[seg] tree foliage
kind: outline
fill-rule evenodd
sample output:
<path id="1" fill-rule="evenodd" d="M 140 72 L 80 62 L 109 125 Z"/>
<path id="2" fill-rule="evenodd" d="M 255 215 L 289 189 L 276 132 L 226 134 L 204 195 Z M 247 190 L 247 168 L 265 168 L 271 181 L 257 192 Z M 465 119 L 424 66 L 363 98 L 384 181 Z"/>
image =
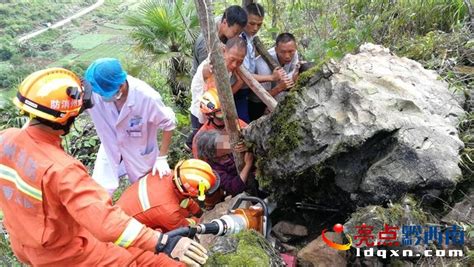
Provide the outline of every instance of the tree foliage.
<path id="1" fill-rule="evenodd" d="M 167 82 L 172 87 L 173 93 L 177 98 L 177 104 L 185 104 L 182 94 L 189 88 L 191 79 L 189 72 L 192 58 L 192 46 L 198 33 L 199 26 L 195 10 L 192 1 L 177 0 L 174 4 L 170 4 L 169 1 L 161 0 L 149 0 L 141 4 L 136 14 L 129 16 L 127 19 L 128 24 L 134 27 L 131 33 L 132 38 L 137 42 L 137 48 L 141 51 L 151 55 L 154 64 L 157 64 L 163 72 L 167 74 Z"/>

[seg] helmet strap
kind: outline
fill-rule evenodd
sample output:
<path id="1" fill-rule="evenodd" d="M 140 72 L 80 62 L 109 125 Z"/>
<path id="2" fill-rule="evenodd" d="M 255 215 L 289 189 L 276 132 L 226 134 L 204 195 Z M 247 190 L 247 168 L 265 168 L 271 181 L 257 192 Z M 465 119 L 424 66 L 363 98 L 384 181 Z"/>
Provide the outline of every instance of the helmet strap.
<path id="1" fill-rule="evenodd" d="M 34 118 L 43 124 L 55 130 L 62 130 L 65 132 L 61 135 L 63 136 L 67 135 L 70 131 L 71 127 L 74 122 L 76 118 L 77 117 L 70 117 L 65 124 L 61 124 L 52 122 L 39 117 Z"/>
<path id="2" fill-rule="evenodd" d="M 198 189 L 199 193 L 198 194 L 198 200 L 200 201 L 204 201 L 205 199 L 205 187 L 204 182 L 200 181 L 199 180 Z"/>
<path id="3" fill-rule="evenodd" d="M 209 120 L 216 128 L 221 130 L 225 128 L 225 124 L 221 125 L 217 125 L 214 120 L 214 118 L 210 118 Z"/>

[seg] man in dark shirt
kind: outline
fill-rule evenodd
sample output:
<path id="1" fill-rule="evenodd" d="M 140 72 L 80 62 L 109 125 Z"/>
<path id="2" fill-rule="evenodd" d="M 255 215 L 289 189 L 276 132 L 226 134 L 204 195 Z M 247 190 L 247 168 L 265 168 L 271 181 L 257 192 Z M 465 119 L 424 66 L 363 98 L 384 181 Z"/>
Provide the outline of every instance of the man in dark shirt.
<path id="1" fill-rule="evenodd" d="M 219 38 L 221 42 L 225 44 L 227 40 L 239 35 L 240 35 L 243 29 L 247 23 L 247 14 L 245 10 L 241 7 L 237 5 L 234 5 L 227 8 L 224 12 L 223 16 L 216 18 L 216 22 L 217 32 Z M 191 74 L 193 77 L 201 62 L 208 57 L 208 53 L 204 36 L 203 36 L 202 31 L 195 42 L 193 50 L 193 60 Z"/>

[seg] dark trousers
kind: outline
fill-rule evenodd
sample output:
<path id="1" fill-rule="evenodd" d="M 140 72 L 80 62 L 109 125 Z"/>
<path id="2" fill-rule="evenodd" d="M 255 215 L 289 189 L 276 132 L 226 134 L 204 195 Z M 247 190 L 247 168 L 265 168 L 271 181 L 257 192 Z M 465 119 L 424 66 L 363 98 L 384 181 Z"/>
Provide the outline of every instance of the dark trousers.
<path id="1" fill-rule="evenodd" d="M 264 115 L 265 109 L 266 109 L 266 105 L 262 102 L 256 102 L 248 101 L 248 109 L 249 111 L 250 121 L 253 121 L 259 118 Z"/>
<path id="2" fill-rule="evenodd" d="M 234 99 L 237 112 L 239 118 L 248 124 L 250 121 L 248 105 L 248 96 L 250 93 L 250 89 L 246 88 L 242 88 L 235 94 L 234 95 Z"/>
<path id="3" fill-rule="evenodd" d="M 192 148 L 192 145 L 193 139 L 196 134 L 199 130 L 203 124 L 200 123 L 198 118 L 192 114 L 190 114 L 192 129 L 191 133 L 188 136 L 186 141 L 186 145 L 190 148 Z"/>

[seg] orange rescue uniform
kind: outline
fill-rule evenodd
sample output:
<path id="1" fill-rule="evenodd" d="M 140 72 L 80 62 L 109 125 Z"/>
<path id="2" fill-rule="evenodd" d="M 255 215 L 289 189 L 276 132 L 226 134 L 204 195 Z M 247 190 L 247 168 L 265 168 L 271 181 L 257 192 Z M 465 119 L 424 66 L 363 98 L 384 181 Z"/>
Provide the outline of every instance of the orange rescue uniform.
<path id="1" fill-rule="evenodd" d="M 163 253 L 156 255 L 154 253 L 158 238 L 157 232 L 144 226 L 136 220 L 126 215 L 120 208 L 112 206 L 110 196 L 90 178 L 85 167 L 77 160 L 65 153 L 60 144 L 61 140 L 59 136 L 40 129 L 40 126 L 30 126 L 22 130 L 13 128 L 0 132 L 0 207 L 4 213 L 4 224 L 9 234 L 12 248 L 19 260 L 30 265 L 39 266 L 102 266 L 107 265 L 122 266 L 128 263 L 143 265 L 175 266 L 184 264 L 173 260 Z"/>
<path id="2" fill-rule="evenodd" d="M 166 176 L 162 179 L 157 175 L 148 174 L 132 185 L 122 194 L 116 204 L 128 214 L 147 226 L 156 229 L 161 229 L 164 233 L 180 227 L 192 225 L 198 223 L 199 219 L 190 216 L 201 214 L 201 210 L 198 204 L 192 199 L 181 194 L 176 187 L 173 180 L 173 174 Z"/>

